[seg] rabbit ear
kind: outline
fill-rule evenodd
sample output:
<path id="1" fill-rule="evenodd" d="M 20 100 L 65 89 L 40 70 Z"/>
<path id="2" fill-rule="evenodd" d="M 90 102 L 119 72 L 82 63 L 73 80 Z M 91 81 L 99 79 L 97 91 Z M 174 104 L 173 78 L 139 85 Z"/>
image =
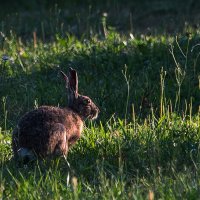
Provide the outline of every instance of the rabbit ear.
<path id="1" fill-rule="evenodd" d="M 74 101 L 77 97 L 78 99 L 78 78 L 76 70 L 75 70 L 71 68 L 69 70 L 69 74 L 68 78 L 67 75 L 63 72 L 61 70 L 61 73 L 66 83 L 66 87 L 68 92 L 68 106 L 73 106 Z"/>
<path id="2" fill-rule="evenodd" d="M 60 71 L 66 83 L 66 88 L 70 87 L 69 86 L 69 80 L 66 74 L 62 71 Z"/>
<path id="3" fill-rule="evenodd" d="M 69 86 L 70 90 L 74 93 L 76 99 L 78 96 L 78 78 L 76 70 L 75 70 L 71 68 L 70 67 L 69 76 Z"/>
<path id="4" fill-rule="evenodd" d="M 64 80 L 65 80 L 66 87 L 68 95 L 68 106 L 72 106 L 73 104 L 74 99 L 75 97 L 74 93 L 71 88 L 70 85 L 69 79 L 66 74 L 62 71 L 60 71 L 62 75 Z"/>

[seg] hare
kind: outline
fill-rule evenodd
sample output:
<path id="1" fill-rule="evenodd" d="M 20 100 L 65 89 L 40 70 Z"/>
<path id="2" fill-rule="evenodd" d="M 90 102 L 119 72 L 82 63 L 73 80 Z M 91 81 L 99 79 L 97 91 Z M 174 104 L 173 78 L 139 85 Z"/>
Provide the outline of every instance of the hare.
<path id="1" fill-rule="evenodd" d="M 66 108 L 62 108 L 50 106 L 42 106 L 37 109 L 31 111 L 22 116 L 13 132 L 12 137 L 12 147 L 15 159 L 33 159 L 37 156 L 44 158 L 52 156 L 66 156 L 70 147 L 80 138 L 83 127 L 84 122 L 87 118 L 92 120 L 97 118 L 99 112 L 98 108 L 89 97 L 78 94 L 78 78 L 77 73 L 74 69 L 70 68 L 68 78 L 62 70 L 61 73 L 65 81 L 68 94 L 68 105 Z"/>

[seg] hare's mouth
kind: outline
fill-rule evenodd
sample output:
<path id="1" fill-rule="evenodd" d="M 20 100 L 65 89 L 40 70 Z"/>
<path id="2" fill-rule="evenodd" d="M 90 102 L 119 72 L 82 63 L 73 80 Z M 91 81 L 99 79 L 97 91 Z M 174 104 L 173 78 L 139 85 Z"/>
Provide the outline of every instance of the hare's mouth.
<path id="1" fill-rule="evenodd" d="M 98 115 L 98 111 L 94 111 L 96 112 L 92 112 L 88 117 L 90 120 L 94 120 L 97 119 Z"/>
<path id="2" fill-rule="evenodd" d="M 90 119 L 93 120 L 97 119 L 98 115 L 97 113 L 95 116 L 91 116 Z"/>

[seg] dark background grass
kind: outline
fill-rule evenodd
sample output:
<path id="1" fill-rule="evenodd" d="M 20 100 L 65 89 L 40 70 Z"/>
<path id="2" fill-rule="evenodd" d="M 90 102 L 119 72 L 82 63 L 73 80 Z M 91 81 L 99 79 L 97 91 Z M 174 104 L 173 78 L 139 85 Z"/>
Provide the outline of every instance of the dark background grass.
<path id="1" fill-rule="evenodd" d="M 198 1 L 190 0 L 191 1 L 183 0 L 167 0 L 155 0 L 149 1 L 145 0 L 139 1 L 118 0 L 96 1 L 50 1 L 40 1 L 32 0 L 27 2 L 23 0 L 19 1 L 13 1 L 9 0 L 1 3 L 1 9 L 0 17 L 2 21 L 1 27 L 4 31 L 8 31 L 12 30 L 22 36 L 28 37 L 35 30 L 40 35 L 45 34 L 41 32 L 44 31 L 47 38 L 51 37 L 53 33 L 60 31 L 63 32 L 67 31 L 75 34 L 79 36 L 83 34 L 88 35 L 96 33 L 101 33 L 101 23 L 103 19 L 103 13 L 107 15 L 107 26 L 113 27 L 115 29 L 120 32 L 125 33 L 133 32 L 134 34 L 139 33 L 157 34 L 162 33 L 174 33 L 184 31 L 185 25 L 189 24 L 198 29 L 200 14 L 199 15 L 200 4 Z"/>

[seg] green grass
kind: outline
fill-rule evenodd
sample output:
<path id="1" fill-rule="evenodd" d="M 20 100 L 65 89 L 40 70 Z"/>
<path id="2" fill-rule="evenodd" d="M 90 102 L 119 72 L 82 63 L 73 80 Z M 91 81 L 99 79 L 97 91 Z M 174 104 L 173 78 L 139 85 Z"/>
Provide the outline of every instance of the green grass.
<path id="1" fill-rule="evenodd" d="M 9 33 L 8 24 L 2 26 L 0 42 L 0 56 L 7 55 L 9 60 L 0 60 L 0 199 L 154 199 L 189 199 L 200 199 L 200 115 L 200 72 L 199 49 L 200 29 L 188 25 L 178 34 L 168 34 L 165 29 L 157 34 L 142 34 L 136 33 L 128 34 L 126 25 L 122 32 L 108 26 L 113 22 L 111 18 L 103 18 L 98 22 L 94 22 L 92 16 L 89 20 L 84 32 L 80 27 L 78 34 L 70 34 L 59 28 L 66 19 L 62 14 L 62 9 L 58 22 L 52 13 L 52 23 L 57 22 L 53 25 L 46 23 L 55 29 L 45 26 L 45 32 L 37 33 L 36 37 L 32 37 L 32 21 L 26 20 L 30 23 L 25 30 L 23 24 Z M 87 122 L 82 137 L 70 151 L 68 155 L 67 161 L 61 158 L 56 160 L 40 160 L 25 166 L 12 161 L 11 134 L 21 115 L 38 106 L 43 105 L 66 106 L 67 100 L 63 81 L 59 72 L 61 69 L 66 72 L 70 66 L 75 68 L 78 72 L 80 93 L 90 96 L 100 108 L 101 112 L 97 122 Z M 18 24 L 18 20 L 12 16 L 6 20 L 17 20 L 9 22 Z M 102 29 L 99 33 L 95 30 L 99 25 Z M 164 3 L 157 7 L 150 7 L 160 10 Z M 90 28 L 94 31 L 91 35 L 87 33 Z M 118 7 L 116 1 L 111 10 Z M 20 31 L 24 29 L 24 36 Z M 74 23 L 73 17 L 70 23 Z M 39 23 L 38 29 L 42 28 Z M 143 6 L 147 6 L 147 1 Z"/>
<path id="2" fill-rule="evenodd" d="M 175 116 L 170 116 L 157 123 L 152 119 L 148 122 L 141 124 L 133 122 L 125 125 L 124 121 L 112 119 L 104 126 L 100 125 L 90 124 L 79 142 L 70 152 L 68 158 L 70 165 L 64 160 L 48 161 L 40 161 L 37 163 L 26 166 L 18 166 L 10 160 L 11 154 L 8 136 L 3 134 L 1 142 L 1 151 L 5 157 L 1 157 L 1 179 L 2 197 L 6 198 L 29 199 L 41 198 L 50 199 L 68 198 L 95 199 L 110 199 L 114 198 L 119 199 L 142 199 L 147 197 L 149 191 L 153 191 L 156 198 L 171 199 L 199 199 L 199 193 L 199 119 L 192 118 L 192 121 Z"/>

